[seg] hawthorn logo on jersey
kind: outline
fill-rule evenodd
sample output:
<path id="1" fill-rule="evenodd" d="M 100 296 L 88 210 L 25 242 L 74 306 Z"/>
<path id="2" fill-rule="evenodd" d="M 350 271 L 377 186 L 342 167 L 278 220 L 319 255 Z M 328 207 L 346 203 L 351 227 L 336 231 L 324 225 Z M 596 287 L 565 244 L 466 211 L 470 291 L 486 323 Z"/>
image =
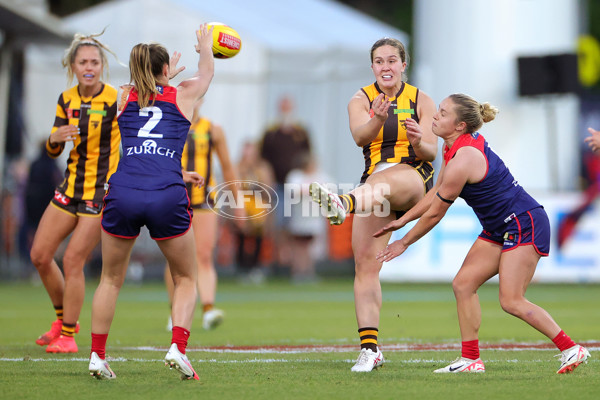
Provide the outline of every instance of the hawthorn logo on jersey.
<path id="1" fill-rule="evenodd" d="M 154 140 L 148 139 L 143 142 L 141 146 L 135 146 L 126 148 L 126 156 L 143 154 L 146 155 L 156 155 L 168 157 L 173 158 L 175 154 L 175 151 L 164 147 L 159 147 Z"/>
<path id="2" fill-rule="evenodd" d="M 278 204 L 279 200 L 278 196 L 274 189 L 267 185 L 260 182 L 249 180 L 237 180 L 223 183 L 211 189 L 207 195 L 209 197 L 214 196 L 214 204 L 210 205 L 210 209 L 214 212 L 226 218 L 248 220 L 265 218 L 269 214 L 274 211 Z M 234 196 L 233 187 L 236 187 L 237 196 Z"/>

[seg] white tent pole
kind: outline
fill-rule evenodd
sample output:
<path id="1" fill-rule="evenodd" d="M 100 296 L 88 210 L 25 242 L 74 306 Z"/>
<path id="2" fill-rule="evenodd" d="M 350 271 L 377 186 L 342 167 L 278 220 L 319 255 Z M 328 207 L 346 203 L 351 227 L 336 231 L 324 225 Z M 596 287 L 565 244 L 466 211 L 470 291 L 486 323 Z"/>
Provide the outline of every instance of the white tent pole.
<path id="1" fill-rule="evenodd" d="M 5 168 L 4 164 L 5 158 L 6 132 L 8 117 L 8 107 L 11 63 L 12 63 L 10 47 L 5 44 L 0 51 L 0 188 L 3 188 L 3 177 Z"/>

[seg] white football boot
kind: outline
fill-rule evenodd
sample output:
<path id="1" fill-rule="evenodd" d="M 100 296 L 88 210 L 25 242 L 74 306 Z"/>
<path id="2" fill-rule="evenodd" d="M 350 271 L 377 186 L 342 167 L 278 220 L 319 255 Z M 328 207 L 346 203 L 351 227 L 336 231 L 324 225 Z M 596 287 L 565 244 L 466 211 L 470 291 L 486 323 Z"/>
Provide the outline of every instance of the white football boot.
<path id="1" fill-rule="evenodd" d="M 587 363 L 587 358 L 591 357 L 589 351 L 585 348 L 579 345 L 576 345 L 564 351 L 559 355 L 561 363 L 559 370 L 556 372 L 559 374 L 567 373 L 571 372 L 578 366 L 582 363 Z"/>
<path id="2" fill-rule="evenodd" d="M 313 201 L 317 202 L 325 212 L 325 216 L 329 219 L 331 225 L 339 225 L 343 223 L 346 217 L 346 213 L 341 200 L 338 196 L 330 192 L 328 189 L 316 182 L 312 182 L 309 186 L 309 192 Z"/>
<path id="3" fill-rule="evenodd" d="M 90 375 L 100 380 L 109 379 L 114 379 L 117 377 L 111 369 L 108 363 L 104 360 L 100 359 L 96 352 L 92 352 L 90 358 L 89 367 L 89 371 Z"/>
<path id="4" fill-rule="evenodd" d="M 446 367 L 434 370 L 434 373 L 451 373 L 466 372 L 481 373 L 485 372 L 485 367 L 483 361 L 479 358 L 475 360 L 470 359 L 462 357 L 459 357 L 454 361 Z"/>
<path id="5" fill-rule="evenodd" d="M 199 377 L 191 365 L 186 355 L 183 354 L 179 351 L 176 343 L 173 343 L 170 348 L 165 358 L 165 365 L 169 366 L 170 369 L 176 369 L 181 375 L 181 379 L 186 380 L 190 379 L 199 380 Z"/>
<path id="6" fill-rule="evenodd" d="M 224 312 L 219 309 L 212 309 L 203 313 L 203 320 L 202 325 L 205 330 L 210 330 L 215 328 L 223 322 L 224 316 Z"/>
<path id="7" fill-rule="evenodd" d="M 376 353 L 369 349 L 361 349 L 359 356 L 355 364 L 351 369 L 352 372 L 369 372 L 375 369 L 382 367 L 384 362 L 384 358 L 382 352 L 378 349 Z"/>

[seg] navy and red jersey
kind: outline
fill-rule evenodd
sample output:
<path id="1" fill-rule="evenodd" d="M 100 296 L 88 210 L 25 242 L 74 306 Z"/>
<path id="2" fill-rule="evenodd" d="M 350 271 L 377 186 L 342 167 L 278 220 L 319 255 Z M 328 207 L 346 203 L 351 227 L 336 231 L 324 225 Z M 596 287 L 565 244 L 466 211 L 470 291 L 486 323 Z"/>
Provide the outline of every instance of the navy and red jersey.
<path id="1" fill-rule="evenodd" d="M 492 151 L 482 135 L 476 132 L 471 134 L 463 134 L 454 142 L 451 148 L 444 146 L 443 153 L 444 161 L 446 166 L 460 148 L 467 146 L 473 147 L 481 151 L 487 162 L 487 171 L 485 176 L 480 182 L 473 184 L 466 183 L 459 195 L 474 211 L 484 229 L 491 232 L 500 231 L 504 225 L 520 214 L 541 206 L 538 202 L 529 195 L 518 183 L 498 155 Z"/>
<path id="2" fill-rule="evenodd" d="M 191 123 L 182 113 L 176 103 L 177 88 L 170 86 L 161 86 L 157 85 L 158 95 L 151 97 L 149 105 L 141 109 L 137 103 L 138 94 L 135 88 L 131 89 L 122 111 L 118 118 L 118 123 L 121 133 L 123 153 L 116 172 L 111 177 L 109 184 L 144 190 L 159 190 L 174 184 L 184 185 L 182 175 L 181 157 Z"/>

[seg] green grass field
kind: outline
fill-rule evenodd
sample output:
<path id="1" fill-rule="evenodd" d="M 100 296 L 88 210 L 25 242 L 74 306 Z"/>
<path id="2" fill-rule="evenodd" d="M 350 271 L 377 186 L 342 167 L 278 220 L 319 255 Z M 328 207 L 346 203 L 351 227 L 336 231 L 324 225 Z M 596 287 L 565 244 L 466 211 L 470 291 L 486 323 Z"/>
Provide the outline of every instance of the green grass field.
<path id="1" fill-rule="evenodd" d="M 125 286 L 122 290 L 107 348 L 111 366 L 119 378 L 113 381 L 97 381 L 87 374 L 90 339 L 90 308 L 95 282 L 90 283 L 80 320 L 81 331 L 77 338 L 79 354 L 50 355 L 33 342 L 53 321 L 53 311 L 43 287 L 24 283 L 0 283 L 0 399 L 48 399 L 68 396 L 79 399 L 109 398 L 113 399 L 196 398 L 208 399 L 293 398 L 320 399 L 455 399 L 474 398 L 497 399 L 596 399 L 600 390 L 600 354 L 597 350 L 600 337 L 600 285 L 531 285 L 527 298 L 546 308 L 569 335 L 578 341 L 590 343 L 592 359 L 569 375 L 557 375 L 557 349 L 495 350 L 484 347 L 496 344 L 548 343 L 545 337 L 521 321 L 504 313 L 497 302 L 498 285 L 485 285 L 480 292 L 483 320 L 480 337 L 486 374 L 437 375 L 431 371 L 445 365 L 459 355 L 459 335 L 451 284 L 385 284 L 380 329 L 380 344 L 386 358 L 386 367 L 369 374 L 350 373 L 350 368 L 358 353 L 351 280 L 334 280 L 308 286 L 294 286 L 282 281 L 270 282 L 261 286 L 244 286 L 232 281 L 221 281 L 217 304 L 227 312 L 224 324 L 213 331 L 202 331 L 198 312 L 189 342 L 188 355 L 202 381 L 180 381 L 177 374 L 164 366 L 162 359 L 170 342 L 170 333 L 165 330 L 168 314 L 166 295 L 161 283 L 146 283 L 142 286 Z M 419 345 L 430 350 L 418 350 Z"/>

